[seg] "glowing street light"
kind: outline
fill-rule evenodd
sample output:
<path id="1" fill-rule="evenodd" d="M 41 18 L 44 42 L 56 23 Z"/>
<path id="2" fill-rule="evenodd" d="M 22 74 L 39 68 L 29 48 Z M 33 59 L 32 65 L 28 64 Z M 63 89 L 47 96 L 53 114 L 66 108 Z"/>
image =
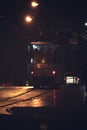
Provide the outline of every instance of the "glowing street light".
<path id="1" fill-rule="evenodd" d="M 87 22 L 85 22 L 85 26 L 87 26 Z"/>
<path id="2" fill-rule="evenodd" d="M 27 15 L 25 18 L 25 21 L 28 23 L 32 22 L 33 18 L 31 16 Z"/>
<path id="3" fill-rule="evenodd" d="M 39 5 L 39 3 L 35 1 L 32 1 L 31 4 L 32 7 L 35 8 Z"/>

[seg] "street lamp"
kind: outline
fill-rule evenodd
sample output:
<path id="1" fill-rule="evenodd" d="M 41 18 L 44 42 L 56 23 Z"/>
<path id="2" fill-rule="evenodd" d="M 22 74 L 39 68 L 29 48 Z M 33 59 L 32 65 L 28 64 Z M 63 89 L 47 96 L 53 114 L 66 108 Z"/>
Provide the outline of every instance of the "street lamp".
<path id="1" fill-rule="evenodd" d="M 32 1 L 31 4 L 32 7 L 35 8 L 39 5 L 39 3 L 35 1 Z"/>
<path id="2" fill-rule="evenodd" d="M 85 22 L 85 26 L 87 26 L 87 22 Z"/>
<path id="3" fill-rule="evenodd" d="M 33 19 L 30 15 L 28 15 L 25 17 L 25 21 L 28 23 L 31 23 Z"/>

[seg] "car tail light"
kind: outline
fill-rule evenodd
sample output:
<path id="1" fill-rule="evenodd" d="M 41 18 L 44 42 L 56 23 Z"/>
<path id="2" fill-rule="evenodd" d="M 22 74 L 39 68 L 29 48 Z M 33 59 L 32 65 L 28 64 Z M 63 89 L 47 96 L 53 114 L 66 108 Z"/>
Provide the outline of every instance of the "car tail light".
<path id="1" fill-rule="evenodd" d="M 56 73 L 55 69 L 54 71 L 53 69 L 52 74 L 55 75 Z"/>
<path id="2" fill-rule="evenodd" d="M 34 73 L 32 70 L 31 72 L 32 76 Z"/>

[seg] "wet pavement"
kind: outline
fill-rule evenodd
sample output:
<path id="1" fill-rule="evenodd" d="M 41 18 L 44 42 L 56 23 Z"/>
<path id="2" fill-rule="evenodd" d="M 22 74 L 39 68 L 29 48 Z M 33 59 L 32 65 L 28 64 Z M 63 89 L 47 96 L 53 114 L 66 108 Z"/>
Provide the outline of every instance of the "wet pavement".
<path id="1" fill-rule="evenodd" d="M 31 89 L 27 87 L 15 87 L 17 88 L 12 87 L 4 88 L 0 88 L 0 130 L 17 130 L 21 129 L 26 130 L 52 130 L 73 129 L 71 130 L 79 129 L 83 129 L 81 130 L 87 129 L 87 105 L 85 87 L 83 86 L 79 86 L 75 87 L 69 87 L 58 89 Z"/>

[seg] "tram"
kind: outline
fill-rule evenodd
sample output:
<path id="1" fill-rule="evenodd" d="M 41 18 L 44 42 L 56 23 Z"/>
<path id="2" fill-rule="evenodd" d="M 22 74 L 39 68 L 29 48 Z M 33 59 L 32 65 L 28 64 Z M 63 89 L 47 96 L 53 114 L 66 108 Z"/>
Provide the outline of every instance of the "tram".
<path id="1" fill-rule="evenodd" d="M 28 62 L 28 81 L 30 85 L 39 86 L 44 85 L 48 85 L 52 86 L 51 85 L 63 83 L 64 77 L 64 67 L 62 61 L 63 63 L 63 58 L 61 49 L 60 49 L 59 45 L 54 44 L 56 43 L 48 42 L 40 41 L 36 41 L 34 42 L 30 42 L 27 47 L 28 51 L 28 58 L 27 56 Z"/>

